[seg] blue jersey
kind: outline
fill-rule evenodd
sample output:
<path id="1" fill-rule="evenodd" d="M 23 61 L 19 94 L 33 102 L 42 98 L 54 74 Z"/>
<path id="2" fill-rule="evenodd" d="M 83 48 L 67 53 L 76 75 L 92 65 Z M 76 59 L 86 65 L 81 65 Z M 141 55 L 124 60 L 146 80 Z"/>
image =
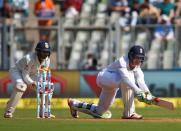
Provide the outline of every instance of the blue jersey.
<path id="1" fill-rule="evenodd" d="M 160 25 L 162 24 L 160 23 L 159 22 L 156 26 L 155 31 L 155 33 L 159 33 L 161 36 L 165 36 L 165 37 L 171 32 L 173 32 L 173 30 L 172 26 L 168 23 L 167 22 L 165 26 Z"/>

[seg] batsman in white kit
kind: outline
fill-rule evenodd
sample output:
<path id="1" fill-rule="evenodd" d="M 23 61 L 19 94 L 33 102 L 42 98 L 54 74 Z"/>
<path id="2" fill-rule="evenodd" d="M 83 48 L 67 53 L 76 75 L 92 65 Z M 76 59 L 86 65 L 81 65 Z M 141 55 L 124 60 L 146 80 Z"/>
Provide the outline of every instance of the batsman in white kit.
<path id="1" fill-rule="evenodd" d="M 51 49 L 49 43 L 48 43 L 44 41 L 40 41 L 37 45 L 35 49 L 35 52 L 25 55 L 22 59 L 18 60 L 13 67 L 11 67 L 9 71 L 11 79 L 13 83 L 13 90 L 10 99 L 7 104 L 4 115 L 5 118 L 12 118 L 17 105 L 22 96 L 28 87 L 32 88 L 32 89 L 36 90 L 37 86 L 36 84 L 37 76 L 37 69 L 48 69 L 50 64 L 50 59 Z M 48 105 L 47 98 L 45 101 L 45 116 L 47 115 Z M 54 87 L 52 85 L 51 98 L 53 94 L 53 89 Z M 56 117 L 55 116 L 51 114 L 50 117 L 52 118 Z M 42 79 L 42 76 L 39 78 Z"/>
<path id="2" fill-rule="evenodd" d="M 151 101 L 150 102 L 148 98 L 152 97 L 152 96 L 144 80 L 144 75 L 140 67 L 140 65 L 144 62 L 145 58 L 145 54 L 144 49 L 140 46 L 136 45 L 132 47 L 131 47 L 129 51 L 128 56 L 123 56 L 116 60 L 114 62 L 98 73 L 97 79 L 96 81 L 98 86 L 102 88 L 102 90 L 100 96 L 98 105 L 91 103 L 82 102 L 74 99 L 69 98 L 68 100 L 68 104 L 70 108 L 71 114 L 74 118 L 79 118 L 77 110 L 78 111 L 83 112 L 92 116 L 95 118 L 111 118 L 112 115 L 109 109 L 112 105 L 114 101 L 117 92 L 120 87 L 122 91 L 122 97 L 124 105 L 124 109 L 122 119 L 141 119 L 144 117 L 143 116 L 136 113 L 134 101 L 134 93 L 140 102 L 141 100 L 142 102 L 146 99 L 146 101 L 148 105 Z M 136 85 L 135 81 L 136 79 L 137 83 Z"/>

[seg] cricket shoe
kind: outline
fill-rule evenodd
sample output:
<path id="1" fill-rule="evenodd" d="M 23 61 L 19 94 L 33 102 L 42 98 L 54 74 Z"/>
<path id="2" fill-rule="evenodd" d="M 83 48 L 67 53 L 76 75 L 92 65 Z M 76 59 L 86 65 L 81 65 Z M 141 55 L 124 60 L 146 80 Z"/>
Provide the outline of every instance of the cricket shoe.
<path id="1" fill-rule="evenodd" d="M 56 116 L 52 114 L 50 114 L 50 118 L 56 118 Z M 45 117 L 48 118 L 48 114 L 49 113 L 45 112 Z"/>
<path id="2" fill-rule="evenodd" d="M 122 119 L 142 119 L 143 117 L 143 116 L 136 113 L 132 114 L 130 117 L 124 116 L 122 116 Z"/>
<path id="3" fill-rule="evenodd" d="M 52 114 L 50 114 L 50 118 L 56 118 L 56 116 Z M 45 118 L 48 118 L 48 114 L 49 113 L 45 112 Z M 42 118 L 42 114 L 40 114 L 40 118 Z"/>
<path id="4" fill-rule="evenodd" d="M 8 112 L 5 112 L 4 114 L 4 118 L 12 118 L 13 117 L 12 113 Z"/>
<path id="5" fill-rule="evenodd" d="M 70 109 L 71 114 L 73 118 L 79 118 L 77 110 L 75 110 L 72 108 L 73 104 L 73 101 L 70 97 L 67 101 Z"/>

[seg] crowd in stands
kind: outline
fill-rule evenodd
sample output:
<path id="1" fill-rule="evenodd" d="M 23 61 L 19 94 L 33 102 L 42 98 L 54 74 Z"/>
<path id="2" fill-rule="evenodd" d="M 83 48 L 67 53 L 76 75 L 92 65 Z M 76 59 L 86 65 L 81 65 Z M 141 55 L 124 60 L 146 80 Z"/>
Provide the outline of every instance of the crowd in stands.
<path id="1" fill-rule="evenodd" d="M 175 37 L 173 24 L 181 25 L 181 0 L 63 0 L 63 4 L 60 4 L 61 12 L 62 17 L 69 18 L 75 17 L 79 16 L 82 17 L 79 24 L 80 26 L 85 25 L 89 26 L 91 22 L 84 18 L 85 17 L 93 15 L 96 15 L 97 19 L 95 21 L 95 25 L 105 25 L 106 23 L 104 20 L 105 16 L 110 17 L 113 25 L 117 20 L 119 24 L 124 30 L 129 32 L 131 27 L 135 27 L 137 25 L 154 25 L 154 29 L 152 31 L 153 40 L 150 45 L 148 45 L 150 52 L 152 52 L 159 49 L 163 51 L 166 50 L 174 49 Z M 37 0 L 34 5 L 34 10 L 29 10 L 29 5 L 30 0 L 0 0 L 0 17 L 7 17 L 7 25 L 11 24 L 10 23 L 10 18 L 16 18 L 29 17 L 30 12 L 34 12 L 34 16 L 38 18 L 46 18 L 46 20 L 38 20 L 38 26 L 49 26 L 53 25 L 52 20 L 56 13 L 55 7 L 55 3 L 58 4 L 58 1 L 54 0 Z M 43 29 L 39 30 L 40 40 L 50 41 L 50 30 Z M 75 21 L 68 20 L 64 23 L 64 26 L 69 26 L 74 25 Z M 81 39 L 86 38 L 86 33 L 78 32 L 77 37 L 80 33 L 82 35 Z M 96 9 L 92 5 L 100 6 Z M 82 67 L 84 70 L 87 66 L 83 65 Z M 112 19 L 114 14 L 116 19 Z M 143 27 L 141 31 L 146 31 Z M 20 23 L 21 25 L 25 25 L 25 23 Z M 87 6 L 87 3 L 91 5 L 92 6 Z M 181 28 L 177 31 L 181 32 Z M 104 4 L 98 4 L 102 2 Z M 94 14 L 96 10 L 97 14 Z M 96 59 L 96 64 L 98 63 Z"/>
<path id="2" fill-rule="evenodd" d="M 129 24 L 133 25 L 138 24 L 155 24 L 156 22 L 160 22 L 161 20 L 160 16 L 164 14 L 168 16 L 169 18 L 168 22 L 175 23 L 180 23 L 180 19 L 179 18 L 181 14 L 181 0 L 96 0 L 91 0 L 94 1 L 99 2 L 103 2 L 107 3 L 107 13 L 109 16 L 113 12 L 118 12 L 121 14 L 121 18 L 126 18 L 120 22 L 122 26 L 122 24 Z M 0 7 L 1 11 L 0 16 L 7 17 L 16 17 L 14 16 L 17 12 L 17 14 L 21 14 L 25 17 L 29 17 L 29 0 L 1 0 L 0 3 Z M 54 4 L 53 0 L 37 0 L 36 4 L 34 6 L 34 12 L 35 16 L 40 17 L 52 17 L 55 15 L 55 11 Z M 64 11 L 63 14 L 79 15 L 80 12 L 82 8 L 83 3 L 87 1 L 88 0 L 64 0 L 62 5 L 61 6 L 62 10 Z M 47 25 L 51 25 L 51 21 L 47 21 Z M 42 26 L 41 22 L 38 24 Z"/>
<path id="3" fill-rule="evenodd" d="M 109 13 L 115 11 L 121 12 L 121 16 L 123 16 L 123 18 L 134 18 L 130 20 L 129 19 L 125 21 L 125 22 L 130 24 L 132 20 L 135 23 L 131 25 L 140 24 L 154 24 L 161 21 L 161 20 L 160 16 L 164 14 L 168 16 L 169 18 L 169 20 L 167 21 L 174 23 L 174 16 L 175 12 L 178 12 L 179 8 L 177 2 L 174 3 L 169 0 L 165 0 L 159 1 L 159 0 L 151 2 L 153 1 L 151 0 L 110 0 L 109 4 L 108 5 L 108 9 Z M 180 16 L 178 15 L 177 15 L 178 17 Z M 179 4 L 179 1 L 178 2 Z"/>
<path id="4" fill-rule="evenodd" d="M 0 17 L 4 17 L 7 18 L 7 25 L 11 24 L 10 23 L 10 18 L 17 18 L 28 17 L 29 13 L 29 8 L 28 10 L 29 5 L 29 1 L 27 0 L 1 0 L 0 3 Z"/>

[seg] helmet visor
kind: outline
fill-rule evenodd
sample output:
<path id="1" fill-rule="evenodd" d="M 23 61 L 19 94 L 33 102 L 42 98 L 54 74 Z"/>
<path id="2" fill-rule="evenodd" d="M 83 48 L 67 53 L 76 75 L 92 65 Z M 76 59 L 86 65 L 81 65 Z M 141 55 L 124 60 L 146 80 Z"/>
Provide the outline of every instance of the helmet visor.
<path id="1" fill-rule="evenodd" d="M 144 62 L 145 58 L 145 56 L 141 55 L 137 55 L 133 57 L 135 58 L 133 60 L 136 65 L 138 65 Z"/>

